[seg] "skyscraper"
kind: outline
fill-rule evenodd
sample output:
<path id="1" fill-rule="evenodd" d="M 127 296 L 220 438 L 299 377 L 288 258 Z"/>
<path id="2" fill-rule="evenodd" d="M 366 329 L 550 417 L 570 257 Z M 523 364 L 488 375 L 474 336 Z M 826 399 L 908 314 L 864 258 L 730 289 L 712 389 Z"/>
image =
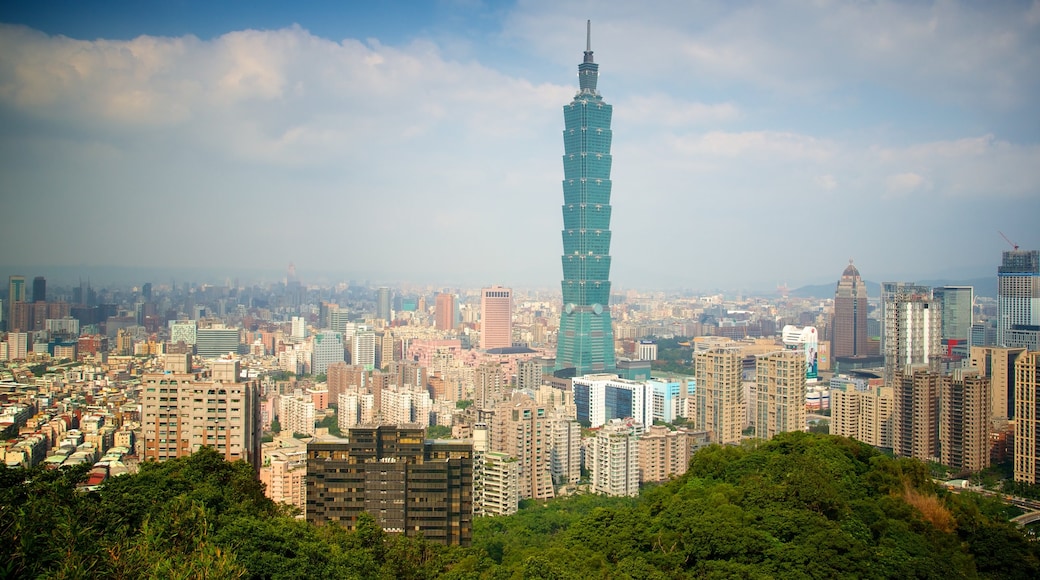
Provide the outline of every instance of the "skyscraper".
<path id="1" fill-rule="evenodd" d="M 974 290 L 972 286 L 946 286 L 934 288 L 933 293 L 934 298 L 942 307 L 941 324 L 941 336 L 945 355 L 966 358 L 970 355 L 970 337 L 973 315 Z"/>
<path id="2" fill-rule="evenodd" d="M 391 321 L 392 305 L 391 289 L 387 287 L 380 287 L 377 291 L 377 318 L 386 322 Z"/>
<path id="3" fill-rule="evenodd" d="M 9 279 L 8 310 L 7 317 L 7 330 L 19 330 L 26 331 L 30 328 L 18 328 L 14 323 L 16 304 L 26 301 L 25 288 L 26 281 L 24 276 L 12 275 Z"/>
<path id="4" fill-rule="evenodd" d="M 806 361 L 803 353 L 793 350 L 783 350 L 757 357 L 756 362 L 756 377 L 757 387 L 755 436 L 762 439 L 770 439 L 779 433 L 806 430 L 806 411 L 805 407 L 806 391 Z"/>
<path id="5" fill-rule="evenodd" d="M 837 284 L 834 306 L 834 321 L 831 336 L 832 340 L 831 357 L 844 357 L 867 354 L 867 288 L 851 259 Z"/>
<path id="6" fill-rule="evenodd" d="M 742 383 L 742 357 L 738 349 L 720 347 L 694 353 L 696 384 L 695 396 L 696 404 L 696 413 L 693 419 L 694 429 L 711 433 L 712 442 L 722 444 L 733 444 L 741 442 L 743 425 L 742 417 L 744 410 Z"/>
<path id="7" fill-rule="evenodd" d="M 893 386 L 906 366 L 923 364 L 933 371 L 938 371 L 941 360 L 941 304 L 933 299 L 930 287 L 907 283 L 894 283 L 888 282 L 883 284 L 882 308 L 883 312 L 883 331 L 886 385 Z"/>
<path id="8" fill-rule="evenodd" d="M 1025 347 L 1032 351 L 1040 350 L 1040 250 L 1016 250 L 1003 252 L 1002 264 L 998 269 L 998 303 L 997 342 L 998 346 Z"/>
<path id="9" fill-rule="evenodd" d="M 1040 435 L 1040 352 L 1026 352 L 1017 358 L 1014 368 L 1016 388 L 1015 406 L 1014 477 L 1015 481 L 1033 484 L 1040 482 Z"/>
<path id="10" fill-rule="evenodd" d="M 454 329 L 455 325 L 455 295 L 447 293 L 438 293 L 435 298 L 435 325 L 436 329 L 446 331 Z"/>
<path id="11" fill-rule="evenodd" d="M 36 276 L 33 281 L 33 302 L 47 302 L 46 293 L 46 279 L 42 276 Z"/>
<path id="12" fill-rule="evenodd" d="M 598 64 L 594 63 L 589 24 L 583 62 L 579 66 L 579 90 L 572 101 L 564 107 L 564 128 L 563 232 L 562 280 L 563 306 L 557 341 L 556 370 L 573 369 L 573 377 L 592 372 L 610 371 L 615 368 L 614 344 L 609 303 L 611 184 L 611 123 L 612 107 L 604 102 L 597 90 Z"/>
<path id="13" fill-rule="evenodd" d="M 481 321 L 480 348 L 484 350 L 496 348 L 509 348 L 512 344 L 512 289 L 496 286 L 481 289 Z"/>

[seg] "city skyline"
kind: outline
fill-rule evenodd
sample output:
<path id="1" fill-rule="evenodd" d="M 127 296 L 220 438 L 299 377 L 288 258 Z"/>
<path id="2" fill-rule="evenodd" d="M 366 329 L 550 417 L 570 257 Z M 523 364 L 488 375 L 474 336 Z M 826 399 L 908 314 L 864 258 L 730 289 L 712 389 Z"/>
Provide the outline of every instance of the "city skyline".
<path id="1" fill-rule="evenodd" d="M 596 55 L 607 62 L 619 165 L 612 174 L 614 288 L 750 288 L 827 283 L 851 256 L 869 281 L 990 276 L 1007 246 L 999 230 L 1024 249 L 1040 248 L 1040 127 L 1029 107 L 1040 91 L 1040 4 L 1014 3 L 995 7 L 963 3 L 808 6 L 797 3 L 657 5 L 546 3 L 443 3 L 347 7 L 312 2 L 299 7 L 180 4 L 155 10 L 127 2 L 90 7 L 12 2 L 0 7 L 0 169 L 7 178 L 0 186 L 5 214 L 16 218 L 0 232 L 6 274 L 38 275 L 56 267 L 193 268 L 235 268 L 282 272 L 291 261 L 303 272 L 343 272 L 344 277 L 552 288 L 559 279 L 559 200 L 560 105 L 573 95 L 573 46 L 591 17 Z M 795 227 L 817 235 L 789 238 Z"/>

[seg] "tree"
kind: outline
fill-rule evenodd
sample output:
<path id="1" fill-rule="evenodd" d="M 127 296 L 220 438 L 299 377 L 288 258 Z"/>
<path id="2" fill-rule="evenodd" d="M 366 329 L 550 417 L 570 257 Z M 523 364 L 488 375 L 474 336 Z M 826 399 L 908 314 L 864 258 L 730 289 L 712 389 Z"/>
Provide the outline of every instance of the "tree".
<path id="1" fill-rule="evenodd" d="M 276 434 L 281 432 L 281 425 L 279 420 L 277 416 L 272 419 L 271 424 L 271 431 Z"/>

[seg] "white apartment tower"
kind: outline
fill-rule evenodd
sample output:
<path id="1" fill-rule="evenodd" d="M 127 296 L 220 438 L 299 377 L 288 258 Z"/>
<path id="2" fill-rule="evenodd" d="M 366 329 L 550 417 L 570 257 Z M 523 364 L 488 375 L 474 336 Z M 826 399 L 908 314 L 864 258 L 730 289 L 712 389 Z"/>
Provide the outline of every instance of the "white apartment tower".
<path id="1" fill-rule="evenodd" d="M 601 427 L 589 443 L 587 450 L 587 466 L 590 472 L 591 491 L 611 496 L 639 496 L 639 438 L 644 426 L 633 420 L 612 419 Z"/>

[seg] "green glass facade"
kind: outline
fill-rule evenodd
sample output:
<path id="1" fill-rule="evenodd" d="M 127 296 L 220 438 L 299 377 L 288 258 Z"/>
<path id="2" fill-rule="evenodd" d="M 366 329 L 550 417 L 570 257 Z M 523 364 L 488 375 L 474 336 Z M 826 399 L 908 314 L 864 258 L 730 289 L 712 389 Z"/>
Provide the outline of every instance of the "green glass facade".
<path id="1" fill-rule="evenodd" d="M 579 65 L 579 90 L 572 101 L 564 107 L 564 180 L 562 282 L 563 308 L 557 343 L 556 370 L 573 369 L 576 376 L 615 369 L 614 345 L 609 302 L 611 187 L 611 123 L 612 107 L 604 102 L 597 90 L 598 64 L 594 63 L 591 48 L 587 46 L 583 63 Z"/>

